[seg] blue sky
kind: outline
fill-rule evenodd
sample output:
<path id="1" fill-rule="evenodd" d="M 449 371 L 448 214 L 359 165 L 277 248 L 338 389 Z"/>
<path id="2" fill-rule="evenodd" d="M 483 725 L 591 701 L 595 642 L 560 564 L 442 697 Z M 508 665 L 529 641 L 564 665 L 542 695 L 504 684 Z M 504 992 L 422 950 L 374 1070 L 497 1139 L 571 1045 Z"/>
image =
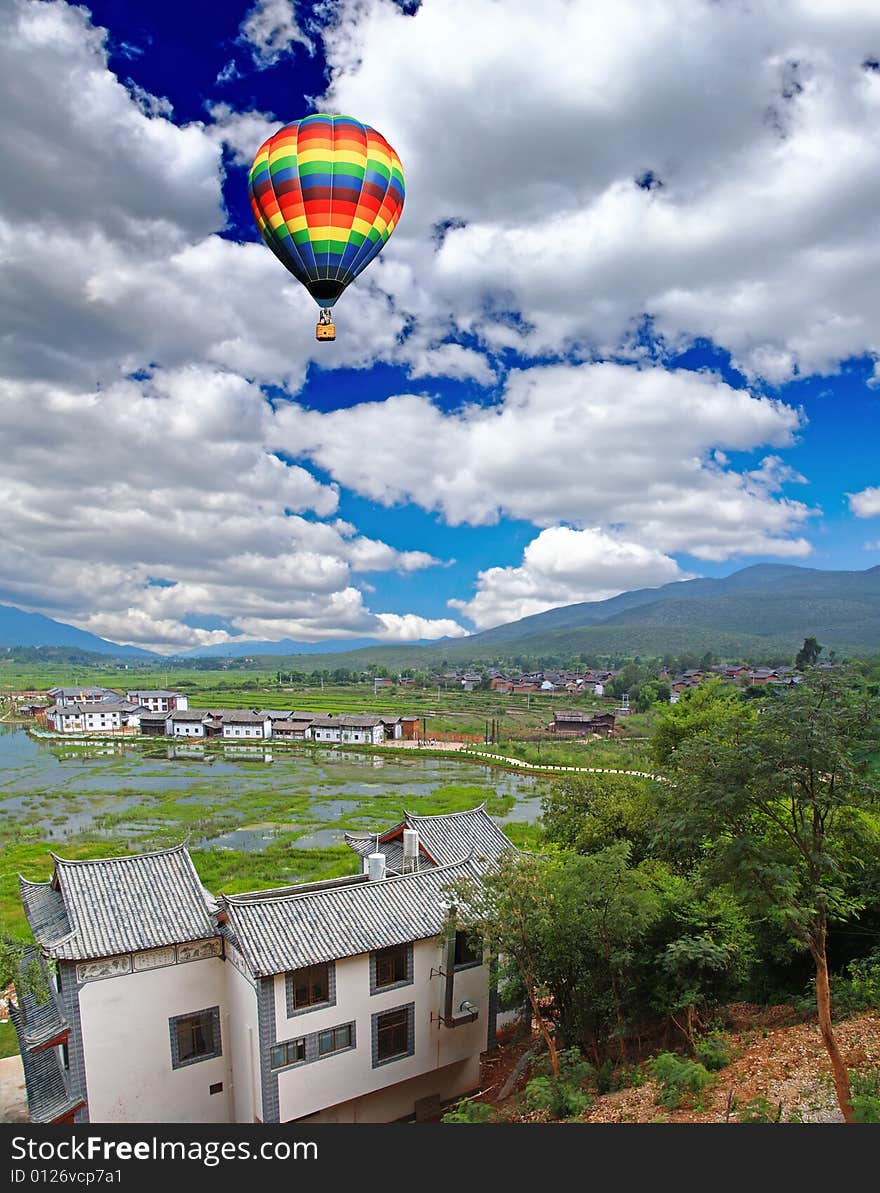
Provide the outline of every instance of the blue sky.
<path id="1" fill-rule="evenodd" d="M 873 3 L 783 0 L 769 12 L 730 0 L 626 0 L 590 5 L 484 0 L 254 2 L 0 0 L 8 35 L 0 49 L 0 244 L 4 253 L 0 489 L 5 497 L 0 601 L 53 616 L 109 638 L 169 652 L 244 638 L 419 640 L 464 634 L 556 606 L 770 560 L 823 568 L 862 569 L 880 564 L 880 321 L 876 282 L 880 260 L 880 11 Z M 382 253 L 338 302 L 336 343 L 314 342 L 315 304 L 259 241 L 246 200 L 246 168 L 265 136 L 312 111 L 346 112 L 381 130 L 402 157 L 408 188 L 402 219 Z"/>

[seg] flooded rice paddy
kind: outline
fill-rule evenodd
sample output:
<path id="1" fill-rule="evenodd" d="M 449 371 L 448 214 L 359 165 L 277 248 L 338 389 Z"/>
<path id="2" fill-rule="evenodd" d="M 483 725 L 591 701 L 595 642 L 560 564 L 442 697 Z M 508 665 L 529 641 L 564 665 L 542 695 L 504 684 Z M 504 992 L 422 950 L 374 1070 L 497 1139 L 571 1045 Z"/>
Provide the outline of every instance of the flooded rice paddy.
<path id="1" fill-rule="evenodd" d="M 160 740 L 67 743 L 33 738 L 20 726 L 0 726 L 0 828 L 4 839 L 41 841 L 63 856 L 65 843 L 101 841 L 136 851 L 186 842 L 194 849 L 252 855 L 284 849 L 338 852 L 345 831 L 378 830 L 399 820 L 404 810 L 420 813 L 459 811 L 483 802 L 499 824 L 534 823 L 540 813 L 540 796 L 548 781 L 453 758 L 428 758 L 401 751 L 400 758 L 309 748 L 274 750 L 261 745 L 203 747 Z"/>

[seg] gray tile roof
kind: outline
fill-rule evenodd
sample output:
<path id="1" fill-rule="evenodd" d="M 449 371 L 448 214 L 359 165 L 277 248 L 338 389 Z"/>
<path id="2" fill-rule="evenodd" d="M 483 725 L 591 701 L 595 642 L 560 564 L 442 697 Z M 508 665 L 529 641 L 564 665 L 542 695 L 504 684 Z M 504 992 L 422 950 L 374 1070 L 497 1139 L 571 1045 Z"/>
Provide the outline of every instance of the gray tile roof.
<path id="1" fill-rule="evenodd" d="M 16 998 L 18 1017 L 16 1028 L 22 1051 L 42 1048 L 67 1032 L 70 1026 L 61 1009 L 54 986 L 48 975 L 42 958 L 35 948 L 25 949 L 22 965 L 27 966 L 36 962 L 40 967 L 47 985 L 46 997 L 41 1003 L 33 993 L 21 992 L 22 982 L 16 981 Z"/>
<path id="2" fill-rule="evenodd" d="M 419 830 L 420 868 L 425 865 L 424 851 L 428 856 L 428 864 L 445 865 L 472 852 L 479 859 L 494 860 L 507 850 L 513 848 L 512 844 L 486 813 L 484 804 L 461 813 L 422 815 L 406 812 L 402 821 L 379 834 L 379 850 L 386 854 L 386 864 L 389 870 L 398 871 L 402 865 L 402 830 L 407 827 Z M 377 833 L 345 833 L 346 844 L 363 857 L 375 851 Z"/>
<path id="3" fill-rule="evenodd" d="M 131 689 L 128 693 L 129 695 L 142 698 L 145 697 L 151 698 L 162 697 L 174 697 L 179 696 L 183 693 L 163 689 L 151 690 Z"/>
<path id="4" fill-rule="evenodd" d="M 50 882 L 33 883 L 19 876 L 20 894 L 25 913 L 34 936 L 48 952 L 71 935 L 73 931 L 63 896 Z"/>
<path id="5" fill-rule="evenodd" d="M 223 722 L 233 724 L 249 724 L 264 723 L 267 717 L 256 713 L 251 710 L 223 710 L 220 714 Z"/>
<path id="6" fill-rule="evenodd" d="M 51 884 L 33 884 L 21 879 L 22 899 L 34 934 L 49 956 L 77 961 L 217 936 L 212 914 L 214 899 L 201 884 L 187 850 L 182 846 L 128 857 L 70 861 L 54 856 L 56 874 Z M 65 936 L 58 934 L 64 925 L 57 899 L 52 896 L 60 891 L 70 932 Z"/>
<path id="7" fill-rule="evenodd" d="M 172 721 L 185 722 L 199 722 L 205 719 L 209 715 L 209 710 L 203 709 L 190 709 L 186 710 L 175 710 L 167 714 L 158 714 L 168 716 Z"/>
<path id="8" fill-rule="evenodd" d="M 296 893 L 256 892 L 246 896 L 227 896 L 221 903 L 227 916 L 226 929 L 256 976 L 266 976 L 441 934 L 448 915 L 448 886 L 461 877 L 479 878 L 480 868 L 469 858 L 452 864 L 409 875 L 395 876 L 375 881 L 358 880 L 335 886 L 318 885 L 321 889 L 302 888 Z"/>
<path id="9" fill-rule="evenodd" d="M 54 1123 L 70 1115 L 84 1103 L 82 1098 L 70 1096 L 56 1048 L 48 1048 L 35 1053 L 22 1046 L 22 1059 L 30 1118 L 33 1123 Z M 10 1016 L 21 1040 L 21 1021 L 20 1012 L 10 1004 Z"/>
<path id="10" fill-rule="evenodd" d="M 339 717 L 327 716 L 312 719 L 318 727 L 331 728 L 371 728 L 381 723 L 380 718 L 373 716 L 344 715 Z"/>

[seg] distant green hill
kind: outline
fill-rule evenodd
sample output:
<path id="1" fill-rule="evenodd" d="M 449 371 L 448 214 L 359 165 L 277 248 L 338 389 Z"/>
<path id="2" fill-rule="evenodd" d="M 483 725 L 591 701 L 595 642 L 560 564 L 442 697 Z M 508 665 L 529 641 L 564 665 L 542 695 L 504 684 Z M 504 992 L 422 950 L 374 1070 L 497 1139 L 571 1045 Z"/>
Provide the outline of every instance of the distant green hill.
<path id="1" fill-rule="evenodd" d="M 787 565 L 762 564 L 742 569 L 726 577 L 674 582 L 661 587 L 624 593 L 605 601 L 583 603 L 550 610 L 461 639 L 447 639 L 430 646 L 380 646 L 350 652 L 302 656 L 302 669 L 364 668 L 371 663 L 392 668 L 435 668 L 444 660 L 451 666 L 517 658 L 547 658 L 581 654 L 586 656 L 635 655 L 650 657 L 711 650 L 720 658 L 747 658 L 779 654 L 793 657 L 806 636 L 816 636 L 822 645 L 840 654 L 861 655 L 880 653 L 880 566 L 864 571 L 827 571 Z M 276 660 L 291 666 L 296 657 Z"/>

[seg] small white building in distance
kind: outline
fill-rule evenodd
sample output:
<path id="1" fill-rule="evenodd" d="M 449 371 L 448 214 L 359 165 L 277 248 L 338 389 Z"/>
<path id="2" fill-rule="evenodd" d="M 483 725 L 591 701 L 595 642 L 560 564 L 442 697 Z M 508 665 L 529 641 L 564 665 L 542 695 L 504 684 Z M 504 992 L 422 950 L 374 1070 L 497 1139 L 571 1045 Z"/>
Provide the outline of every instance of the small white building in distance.
<path id="1" fill-rule="evenodd" d="M 485 868 L 513 846 L 480 806 L 468 812 L 434 816 L 409 816 L 382 834 L 347 834 L 346 841 L 361 857 L 362 872 L 349 877 L 217 898 L 204 889 L 185 847 L 127 857 L 76 861 L 54 857 L 55 872 L 48 882 L 20 881 L 24 909 L 43 957 L 55 965 L 52 999 L 42 1007 L 23 997 L 15 1011 L 32 1119 L 42 1122 L 375 1122 L 438 1117 L 442 1105 L 480 1087 L 480 1053 L 495 1042 L 497 1005 L 481 943 L 449 928 L 449 884 L 466 875 L 478 881 Z"/>
<path id="2" fill-rule="evenodd" d="M 69 703 L 96 703 L 109 700 L 116 702 L 121 698 L 117 692 L 101 687 L 82 685 L 78 686 L 61 686 L 50 688 L 47 693 L 54 701 L 57 706 L 62 707 Z"/>
<path id="3" fill-rule="evenodd" d="M 186 710 L 188 706 L 188 698 L 185 694 L 164 690 L 131 690 L 126 693 L 128 699 L 136 702 L 150 711 L 156 713 L 169 712 L 177 710 Z"/>
<path id="4" fill-rule="evenodd" d="M 112 700 L 102 700 L 92 703 L 67 701 L 62 705 L 56 704 L 46 710 L 46 724 L 51 731 L 62 733 L 89 733 L 116 732 L 123 728 L 138 729 L 140 724 L 140 706 L 133 702 L 122 701 L 114 694 Z"/>

